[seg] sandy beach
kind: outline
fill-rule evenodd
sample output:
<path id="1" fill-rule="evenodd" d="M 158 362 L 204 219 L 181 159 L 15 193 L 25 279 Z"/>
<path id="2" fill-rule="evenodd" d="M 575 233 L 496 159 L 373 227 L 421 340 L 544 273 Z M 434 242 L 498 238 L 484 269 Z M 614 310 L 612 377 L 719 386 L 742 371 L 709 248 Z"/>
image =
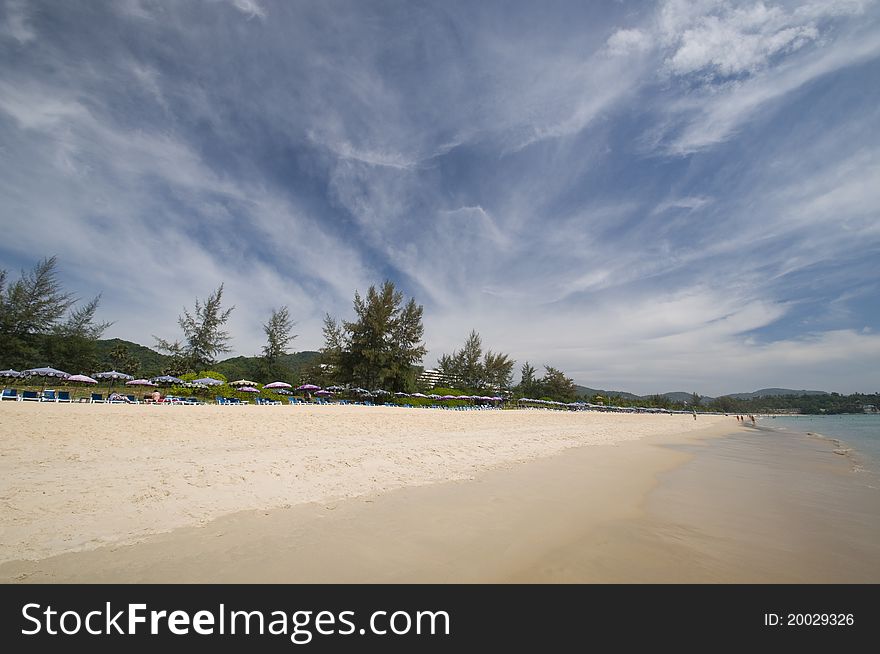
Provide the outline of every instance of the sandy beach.
<path id="1" fill-rule="evenodd" d="M 0 405 L 0 502 L 0 561 L 34 559 L 111 544 L 125 544 L 180 527 L 200 525 L 226 514 L 253 509 L 270 509 L 385 492 L 401 487 L 472 478 L 481 472 L 555 454 L 572 447 L 617 444 L 650 436 L 678 434 L 709 426 L 717 417 L 695 421 L 690 417 L 518 411 L 464 412 L 357 406 L 269 407 L 78 405 L 8 402 Z"/>
<path id="2" fill-rule="evenodd" d="M 877 581 L 875 494 L 852 483 L 850 467 L 829 442 L 782 440 L 739 425 L 732 417 L 647 415 L 524 411 L 461 412 L 373 407 L 183 407 L 6 404 L 0 407 L 2 484 L 0 582 L 460 582 Z"/>

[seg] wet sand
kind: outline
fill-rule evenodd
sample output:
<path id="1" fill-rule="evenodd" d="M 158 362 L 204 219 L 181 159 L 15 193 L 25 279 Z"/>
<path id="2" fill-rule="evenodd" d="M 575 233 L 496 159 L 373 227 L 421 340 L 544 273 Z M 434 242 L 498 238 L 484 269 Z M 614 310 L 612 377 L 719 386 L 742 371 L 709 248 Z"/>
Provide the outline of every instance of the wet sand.
<path id="1" fill-rule="evenodd" d="M 880 492 L 852 457 L 840 454 L 839 445 L 831 440 L 799 434 L 747 428 L 721 438 L 705 439 L 695 443 L 664 446 L 691 456 L 687 462 L 659 474 L 657 486 L 646 496 L 637 519 L 607 522 L 597 530 L 584 532 L 513 578 L 517 581 L 647 583 L 880 583 Z"/>

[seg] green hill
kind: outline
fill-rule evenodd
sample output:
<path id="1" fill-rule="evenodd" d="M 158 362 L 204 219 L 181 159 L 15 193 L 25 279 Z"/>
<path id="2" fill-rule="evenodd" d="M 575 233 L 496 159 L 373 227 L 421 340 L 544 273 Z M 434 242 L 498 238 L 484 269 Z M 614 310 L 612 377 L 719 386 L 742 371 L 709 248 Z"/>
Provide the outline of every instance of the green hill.
<path id="1" fill-rule="evenodd" d="M 138 361 L 140 366 L 137 372 L 138 376 L 149 377 L 159 375 L 170 358 L 150 348 L 122 339 L 115 338 L 111 339 L 103 339 L 96 341 L 96 354 L 101 370 L 109 370 L 114 367 L 110 355 L 113 350 L 120 346 L 125 346 L 128 350 L 129 355 Z"/>
<path id="2" fill-rule="evenodd" d="M 829 395 L 826 391 L 804 390 L 798 390 L 778 388 L 767 388 L 748 393 L 740 393 L 730 394 L 726 396 L 735 399 L 751 399 L 772 397 L 803 396 Z"/>
<path id="3" fill-rule="evenodd" d="M 634 394 L 622 391 L 613 391 L 589 388 L 579 385 L 575 385 L 575 389 L 576 393 L 582 396 L 591 397 L 598 394 L 606 397 L 620 397 L 626 399 L 639 399 L 639 396 Z"/>

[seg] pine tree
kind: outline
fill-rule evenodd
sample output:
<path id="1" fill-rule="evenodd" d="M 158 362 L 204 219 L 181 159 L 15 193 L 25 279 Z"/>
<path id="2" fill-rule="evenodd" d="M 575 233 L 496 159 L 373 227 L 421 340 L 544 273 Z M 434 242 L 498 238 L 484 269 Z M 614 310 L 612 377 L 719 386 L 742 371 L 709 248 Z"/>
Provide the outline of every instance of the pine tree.
<path id="1" fill-rule="evenodd" d="M 225 310 L 221 309 L 222 295 L 224 286 L 222 283 L 203 303 L 196 299 L 194 311 L 190 313 L 185 307 L 183 315 L 179 317 L 178 322 L 184 334 L 184 342 L 176 341 L 172 342 L 156 337 L 157 347 L 172 356 L 173 360 L 172 366 L 178 370 L 178 374 L 182 372 L 194 372 L 214 365 L 217 354 L 232 351 L 228 344 L 231 337 L 223 328 L 235 306 Z"/>
<path id="2" fill-rule="evenodd" d="M 20 279 L 7 286 L 7 270 L 0 271 L 0 360 L 5 365 L 24 367 L 34 363 L 43 355 L 43 336 L 50 333 L 65 313 L 75 302 L 74 294 L 63 291 L 56 268 L 57 258 L 53 256 L 42 260 L 29 272 L 22 271 Z"/>
<path id="3" fill-rule="evenodd" d="M 536 372 L 535 368 L 526 360 L 521 369 L 521 380 L 517 390 L 519 396 L 534 399 L 540 394 L 537 389 Z"/>
<path id="4" fill-rule="evenodd" d="M 386 281 L 378 290 L 372 285 L 364 298 L 356 291 L 353 303 L 356 320 L 339 323 L 329 315 L 325 317 L 324 326 L 325 345 L 322 350 L 323 362 L 331 368 L 333 378 L 340 383 L 352 384 L 373 390 L 378 388 L 394 391 L 411 389 L 414 385 L 414 368 L 422 359 L 427 351 L 422 341 L 424 330 L 422 322 L 423 308 L 411 299 L 402 307 L 403 296 L 391 281 Z"/>
<path id="5" fill-rule="evenodd" d="M 288 343 L 297 336 L 290 333 L 295 323 L 290 319 L 288 307 L 283 305 L 279 310 L 273 309 L 270 319 L 263 327 L 268 342 L 262 349 L 262 373 L 266 378 L 278 376 L 278 359 L 287 353 Z"/>

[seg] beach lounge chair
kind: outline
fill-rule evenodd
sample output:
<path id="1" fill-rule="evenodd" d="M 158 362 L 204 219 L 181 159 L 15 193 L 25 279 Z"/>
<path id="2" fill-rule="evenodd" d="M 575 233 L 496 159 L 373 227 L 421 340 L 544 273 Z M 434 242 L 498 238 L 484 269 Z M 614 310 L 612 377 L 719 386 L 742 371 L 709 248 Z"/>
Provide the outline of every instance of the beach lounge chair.
<path id="1" fill-rule="evenodd" d="M 45 402 L 56 402 L 57 400 L 56 394 L 55 390 L 44 390 L 40 399 Z"/>
<path id="2" fill-rule="evenodd" d="M 96 393 L 91 393 L 90 402 L 91 403 L 105 403 L 105 401 L 102 394 Z"/>
<path id="3" fill-rule="evenodd" d="M 71 403 L 72 401 L 69 391 L 57 391 L 56 402 L 64 402 Z"/>
<path id="4" fill-rule="evenodd" d="M 135 395 L 126 395 L 127 399 L 128 398 L 131 403 L 139 404 L 140 402 L 136 397 Z"/>
<path id="5" fill-rule="evenodd" d="M 17 392 L 17 389 L 3 389 L 2 394 L 0 397 L 0 401 L 5 400 L 12 400 L 16 401 L 21 400 Z"/>
<path id="6" fill-rule="evenodd" d="M 26 401 L 37 401 L 37 402 L 41 401 L 40 395 L 35 391 L 26 391 L 28 390 L 22 392 L 21 400 Z"/>
<path id="7" fill-rule="evenodd" d="M 215 398 L 216 404 L 221 405 L 228 404 L 228 403 L 225 398 L 224 398 L 220 396 L 215 396 Z"/>

